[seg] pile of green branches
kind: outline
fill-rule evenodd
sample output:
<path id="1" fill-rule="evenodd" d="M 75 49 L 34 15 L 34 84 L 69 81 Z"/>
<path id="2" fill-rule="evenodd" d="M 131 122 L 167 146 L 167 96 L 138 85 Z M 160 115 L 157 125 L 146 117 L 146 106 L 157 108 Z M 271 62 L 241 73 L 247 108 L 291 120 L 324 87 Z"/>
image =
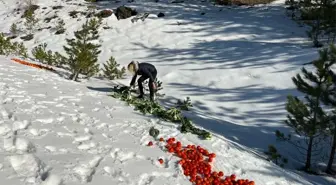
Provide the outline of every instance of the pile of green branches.
<path id="1" fill-rule="evenodd" d="M 191 106 L 189 97 L 185 102 L 179 102 L 177 106 L 166 109 L 157 102 L 152 102 L 146 99 L 141 99 L 134 97 L 131 93 L 131 89 L 126 86 L 114 86 L 114 92 L 112 95 L 112 97 L 125 101 L 129 105 L 134 105 L 135 109 L 145 114 L 151 114 L 156 116 L 164 120 L 176 123 L 181 124 L 180 128 L 182 133 L 190 133 L 198 135 L 201 139 L 210 139 L 212 135 L 208 131 L 195 127 L 190 119 L 182 115 L 182 110 L 190 110 L 187 108 Z"/>

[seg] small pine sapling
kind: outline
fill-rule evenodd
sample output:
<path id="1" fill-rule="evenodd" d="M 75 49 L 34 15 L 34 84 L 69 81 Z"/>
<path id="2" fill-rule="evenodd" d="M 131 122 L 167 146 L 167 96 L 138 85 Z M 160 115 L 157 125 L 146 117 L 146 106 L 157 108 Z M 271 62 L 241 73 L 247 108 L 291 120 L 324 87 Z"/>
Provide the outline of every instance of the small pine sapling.
<path id="1" fill-rule="evenodd" d="M 297 134 L 301 136 L 306 142 L 307 146 L 305 146 L 300 142 L 296 142 L 284 137 L 278 130 L 276 134 L 279 138 L 283 138 L 297 148 L 305 153 L 305 164 L 303 168 L 306 172 L 311 172 L 311 162 L 313 157 L 316 156 L 322 152 L 323 146 L 319 143 L 323 140 L 321 138 L 328 125 L 330 118 L 327 114 L 322 105 L 322 101 L 326 90 L 332 85 L 329 75 L 330 68 L 332 64 L 327 60 L 328 56 L 326 52 L 320 51 L 320 58 L 312 62 L 315 69 L 312 73 L 303 68 L 301 69 L 303 76 L 299 74 L 292 78 L 293 82 L 299 91 L 305 94 L 305 101 L 301 100 L 297 97 L 290 95 L 287 97 L 286 109 L 288 113 L 285 124 L 293 128 Z"/>
<path id="2" fill-rule="evenodd" d="M 117 63 L 114 57 L 111 56 L 108 61 L 104 64 L 103 65 L 104 68 L 103 69 L 104 77 L 108 78 L 110 80 L 119 79 L 123 77 L 126 72 L 126 68 L 124 67 L 123 67 L 120 69 L 117 68 L 121 65 Z"/>
<path id="3" fill-rule="evenodd" d="M 14 42 L 12 45 L 12 46 L 14 50 L 13 54 L 23 57 L 25 59 L 29 57 L 28 54 L 28 50 L 24 45 L 23 43 Z"/>
<path id="4" fill-rule="evenodd" d="M 36 60 L 37 59 L 40 62 L 44 64 L 53 65 L 54 61 L 53 59 L 53 55 L 51 50 L 47 51 L 46 48 L 47 48 L 47 44 L 45 43 L 41 44 L 40 44 L 32 49 L 32 54 Z"/>
<path id="5" fill-rule="evenodd" d="M 19 32 L 17 25 L 14 23 L 13 23 L 10 28 L 10 32 L 13 36 L 17 36 Z"/>
<path id="6" fill-rule="evenodd" d="M 55 26 L 56 32 L 55 34 L 61 34 L 65 32 L 65 27 L 64 29 L 65 23 L 63 20 L 64 19 L 60 19 L 57 23 L 56 28 Z"/>
<path id="7" fill-rule="evenodd" d="M 192 107 L 193 107 L 191 103 L 191 101 L 190 97 L 187 97 L 186 99 L 182 101 L 180 100 L 179 99 L 177 103 L 176 104 L 177 108 L 181 109 L 182 110 L 189 111 L 191 106 Z"/>
<path id="8" fill-rule="evenodd" d="M 162 84 L 162 82 L 156 78 L 154 82 L 155 82 L 156 86 L 156 92 L 155 90 L 156 95 L 160 95 L 159 94 L 158 92 L 163 89 Z M 146 91 L 150 91 L 149 90 L 148 86 L 149 80 L 147 80 L 144 82 L 145 86 L 144 86 Z"/>
<path id="9" fill-rule="evenodd" d="M 71 73 L 69 79 L 76 81 L 81 74 L 89 78 L 93 76 L 99 72 L 98 56 L 101 52 L 99 49 L 101 45 L 93 42 L 99 39 L 98 29 L 101 24 L 100 20 L 93 18 L 86 21 L 81 30 L 74 32 L 75 39 L 66 39 L 68 46 L 64 46 L 64 50 L 68 55 L 68 59 L 66 60 L 66 64 Z"/>
<path id="10" fill-rule="evenodd" d="M 24 58 L 28 58 L 28 54 L 27 49 L 24 45 L 23 43 L 15 42 L 12 43 L 10 40 L 11 39 L 6 38 L 4 34 L 2 33 L 0 33 L 0 55 L 4 55 L 8 56 L 9 55 L 16 55 L 20 56 Z"/>
<path id="11" fill-rule="evenodd" d="M 32 9 L 28 9 L 26 15 L 25 19 L 25 23 L 24 24 L 27 30 L 29 35 L 32 35 L 38 22 L 38 19 L 36 18 L 34 13 Z"/>
<path id="12" fill-rule="evenodd" d="M 288 163 L 288 159 L 283 157 L 282 156 L 282 155 L 278 153 L 277 149 L 273 145 L 269 145 L 268 147 L 268 151 L 267 151 L 264 153 L 268 156 L 268 160 L 273 161 L 275 164 L 281 166 L 279 167 L 284 167 L 284 165 Z"/>

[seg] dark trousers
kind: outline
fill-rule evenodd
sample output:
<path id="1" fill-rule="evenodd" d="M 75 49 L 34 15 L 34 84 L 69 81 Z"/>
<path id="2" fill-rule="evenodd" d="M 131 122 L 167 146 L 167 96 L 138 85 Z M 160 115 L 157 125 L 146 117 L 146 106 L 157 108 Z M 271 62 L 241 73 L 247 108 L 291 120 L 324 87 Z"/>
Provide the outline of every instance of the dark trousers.
<path id="1" fill-rule="evenodd" d="M 149 78 L 149 77 L 144 75 L 140 77 L 137 82 L 138 82 L 139 92 L 140 90 L 140 96 L 143 96 L 144 94 L 143 86 L 143 82 Z M 148 86 L 149 84 L 150 96 L 152 98 L 154 98 L 154 95 L 155 91 L 152 86 L 152 84 L 154 81 L 153 82 L 150 78 L 149 82 Z M 157 73 L 153 74 L 152 75 L 155 80 L 156 78 Z"/>

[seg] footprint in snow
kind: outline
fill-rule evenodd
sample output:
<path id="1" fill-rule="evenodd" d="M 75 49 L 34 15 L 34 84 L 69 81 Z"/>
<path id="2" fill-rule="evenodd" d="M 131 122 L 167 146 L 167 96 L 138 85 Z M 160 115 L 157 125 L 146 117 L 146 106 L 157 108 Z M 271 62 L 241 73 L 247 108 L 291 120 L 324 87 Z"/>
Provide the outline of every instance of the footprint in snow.
<path id="1" fill-rule="evenodd" d="M 60 176 L 56 175 L 48 175 L 47 179 L 46 179 L 40 184 L 43 185 L 61 185 L 65 184 L 62 182 L 64 182 L 62 178 Z"/>
<path id="2" fill-rule="evenodd" d="M 21 121 L 16 121 L 14 122 L 12 127 L 13 131 L 22 130 L 24 130 L 28 128 L 31 124 L 28 120 L 25 120 Z"/>
<path id="3" fill-rule="evenodd" d="M 47 152 L 53 153 L 57 151 L 56 147 L 52 146 L 46 146 L 44 147 Z"/>
<path id="4" fill-rule="evenodd" d="M 12 152 L 21 154 L 26 153 L 32 153 L 36 152 L 36 148 L 34 144 L 31 142 L 23 138 L 18 138 L 17 136 L 17 132 L 15 131 L 10 134 L 8 134 L 4 137 L 3 146 L 4 150 L 8 152 Z"/>
<path id="5" fill-rule="evenodd" d="M 135 159 L 137 155 L 135 154 L 137 153 L 132 152 L 128 152 L 121 150 L 123 149 L 117 148 L 112 152 L 110 153 L 111 157 L 116 161 L 117 160 L 121 162 L 121 163 L 125 163 L 123 162 L 133 159 Z"/>
<path id="6" fill-rule="evenodd" d="M 13 113 L 4 109 L 2 111 L 1 109 L 1 113 L 0 111 L 2 117 L 4 120 L 8 120 L 12 118 L 13 114 Z"/>
<path id="7" fill-rule="evenodd" d="M 84 144 L 86 143 L 81 143 L 78 147 L 77 145 L 77 149 L 82 150 L 88 150 L 92 148 L 94 148 L 98 145 L 96 143 L 91 141 L 91 142 Z"/>
<path id="8" fill-rule="evenodd" d="M 99 108 L 95 108 L 91 110 L 94 112 L 97 112 L 101 109 Z"/>
<path id="9" fill-rule="evenodd" d="M 105 175 L 112 177 L 118 181 L 118 185 L 123 185 L 121 184 L 129 185 L 133 184 L 133 183 L 129 181 L 129 174 L 125 172 L 121 169 L 114 169 L 108 166 L 105 166 L 103 169 L 102 174 Z"/>
<path id="10" fill-rule="evenodd" d="M 42 119 L 37 119 L 35 120 L 44 124 L 50 124 L 54 122 L 54 119 L 52 118 L 46 118 Z"/>
<path id="11" fill-rule="evenodd" d="M 145 173 L 141 175 L 139 179 L 137 184 L 140 185 L 147 185 L 152 184 L 155 179 L 159 177 L 169 178 L 173 176 L 174 176 L 174 174 L 170 172 L 152 172 L 151 174 Z"/>
<path id="12" fill-rule="evenodd" d="M 108 124 L 106 123 L 102 123 L 96 126 L 97 129 L 104 129 L 102 130 L 108 129 Z"/>
<path id="13" fill-rule="evenodd" d="M 26 154 L 22 155 L 17 155 L 8 157 L 10 162 L 11 166 L 14 170 L 18 176 L 23 177 L 27 180 L 28 179 L 33 180 L 38 179 L 42 179 L 47 175 L 50 168 L 44 163 L 36 156 L 33 154 Z"/>
<path id="14" fill-rule="evenodd" d="M 44 94 L 32 94 L 32 96 L 41 97 L 46 97 L 48 95 Z"/>
<path id="15" fill-rule="evenodd" d="M 96 156 L 91 160 L 83 164 L 80 164 L 76 166 L 73 170 L 74 174 L 80 181 L 84 183 L 91 182 L 94 174 L 95 174 L 96 169 L 99 165 L 103 157 L 99 156 Z"/>
<path id="16" fill-rule="evenodd" d="M 0 127 L 0 134 L 1 136 L 5 136 L 11 132 L 12 131 L 11 127 L 7 124 L 1 124 Z"/>
<path id="17" fill-rule="evenodd" d="M 234 171 L 234 173 L 238 176 L 245 175 L 246 173 L 246 171 L 242 169 L 237 166 L 234 165 L 233 167 L 235 168 Z"/>
<path id="18" fill-rule="evenodd" d="M 92 136 L 90 135 L 84 135 L 86 136 L 81 136 L 75 137 L 73 142 L 74 144 L 79 143 L 80 143 L 91 140 L 92 138 Z"/>

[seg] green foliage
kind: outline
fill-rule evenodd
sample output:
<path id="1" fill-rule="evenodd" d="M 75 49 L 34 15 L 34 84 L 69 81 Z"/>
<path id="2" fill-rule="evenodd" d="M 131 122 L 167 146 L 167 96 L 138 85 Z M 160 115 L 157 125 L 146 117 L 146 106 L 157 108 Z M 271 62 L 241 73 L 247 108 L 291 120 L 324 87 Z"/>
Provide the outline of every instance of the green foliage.
<path id="1" fill-rule="evenodd" d="M 126 72 L 126 68 L 124 67 L 123 67 L 120 69 L 117 68 L 121 65 L 117 63 L 114 57 L 111 56 L 108 61 L 104 64 L 103 65 L 104 68 L 103 69 L 104 77 L 108 78 L 110 80 L 119 79 L 123 77 Z"/>
<path id="2" fill-rule="evenodd" d="M 50 65 L 54 66 L 59 67 L 64 63 L 65 59 L 66 58 L 57 52 L 54 53 L 50 50 L 46 51 L 47 44 L 45 43 L 42 44 L 40 44 L 32 49 L 32 55 L 33 55 L 35 59 L 44 64 Z"/>
<path id="3" fill-rule="evenodd" d="M 28 32 L 28 34 L 32 34 L 34 32 L 37 22 L 38 24 L 38 20 L 35 16 L 33 9 L 29 9 L 26 11 L 25 22 L 24 24 Z"/>
<path id="4" fill-rule="evenodd" d="M 322 101 L 324 96 L 327 89 L 332 86 L 333 82 L 329 75 L 330 67 L 334 64 L 330 62 L 328 53 L 324 50 L 320 51 L 320 55 L 319 59 L 313 61 L 312 63 L 315 69 L 315 72 L 310 72 L 303 68 L 301 70 L 303 77 L 299 74 L 292 78 L 293 82 L 296 86 L 299 91 L 305 94 L 305 101 L 301 100 L 297 97 L 289 95 L 287 98 L 286 109 L 289 114 L 287 116 L 286 124 L 294 129 L 296 133 L 302 137 L 307 140 L 306 157 L 304 171 L 311 171 L 311 166 L 312 152 L 315 151 L 314 147 L 320 146 L 318 144 L 314 143 L 323 133 L 328 126 L 330 118 L 327 114 L 322 107 Z M 278 138 L 282 138 L 287 141 L 299 148 L 305 148 L 293 142 L 289 139 L 285 139 L 284 135 L 277 133 Z M 320 150 L 322 149 L 315 149 Z"/>
<path id="5" fill-rule="evenodd" d="M 159 80 L 158 79 L 157 77 L 154 82 L 155 82 L 157 87 L 156 92 L 157 92 L 163 89 L 162 84 L 163 83 Z M 143 83 L 146 85 L 145 88 L 146 91 L 149 91 L 148 86 L 149 80 L 147 80 Z"/>
<path id="6" fill-rule="evenodd" d="M 19 31 L 16 24 L 14 23 L 13 23 L 10 28 L 10 33 L 14 35 L 15 36 L 17 36 L 19 32 Z"/>
<path id="7" fill-rule="evenodd" d="M 284 165 L 288 163 L 288 159 L 281 156 L 283 155 L 279 154 L 275 146 L 271 145 L 268 146 L 268 151 L 265 152 L 266 155 L 268 155 L 268 160 L 272 161 L 277 165 L 282 166 L 280 167 L 284 167 Z"/>
<path id="8" fill-rule="evenodd" d="M 74 32 L 75 39 L 66 39 L 68 46 L 64 46 L 64 49 L 68 55 L 68 58 L 65 63 L 70 71 L 71 72 L 70 79 L 76 81 L 78 78 L 79 74 L 85 75 L 88 79 L 93 76 L 99 72 L 98 55 L 102 52 L 98 49 L 102 46 L 93 42 L 99 38 L 98 29 L 101 24 L 98 19 L 92 18 L 94 19 L 87 20 L 85 24 L 83 25 L 81 30 Z"/>
<path id="9" fill-rule="evenodd" d="M 327 173 L 332 174 L 333 172 L 332 168 L 334 163 L 334 158 L 336 151 L 336 75 L 332 70 L 328 70 L 328 81 L 332 82 L 335 85 L 327 87 L 326 88 L 322 101 L 327 105 L 329 105 L 333 108 L 329 115 L 330 117 L 330 121 L 328 125 L 328 129 L 325 130 L 327 135 L 329 135 L 332 139 L 332 143 L 330 151 L 329 159 L 326 170 Z M 332 65 L 336 63 L 336 48 L 332 43 L 329 48 L 325 48 L 324 50 L 320 51 L 320 55 L 324 56 L 323 59 L 327 61 Z"/>
<path id="10" fill-rule="evenodd" d="M 20 37 L 22 40 L 27 41 L 31 40 L 35 37 L 34 36 L 33 34 L 30 34 Z"/>
<path id="11" fill-rule="evenodd" d="M 5 37 L 3 33 L 0 33 L 0 55 L 7 55 L 5 56 L 11 55 L 15 55 L 20 56 L 24 58 L 28 58 L 28 54 L 27 49 L 23 44 L 24 43 L 15 42 L 11 42 L 10 39 L 6 38 Z"/>
<path id="12" fill-rule="evenodd" d="M 291 134 L 286 135 L 288 136 L 283 135 L 285 134 L 283 133 L 278 130 L 276 130 L 275 133 L 277 140 L 282 141 L 290 141 L 292 137 Z"/>
<path id="13" fill-rule="evenodd" d="M 191 106 L 192 107 L 193 107 L 191 103 L 190 97 L 187 97 L 186 99 L 182 101 L 180 100 L 178 100 L 177 105 L 181 110 L 184 110 L 189 111 Z"/>
<path id="14" fill-rule="evenodd" d="M 310 27 L 310 29 L 307 33 L 313 42 L 315 47 L 320 47 L 323 45 L 321 41 L 326 39 L 328 43 L 334 43 L 336 35 L 336 4 L 331 0 L 326 0 L 322 1 L 316 0 L 309 1 L 303 0 L 286 0 L 286 5 L 289 5 L 288 9 L 292 12 L 291 15 L 293 19 L 297 17 L 301 21 Z"/>
<path id="15" fill-rule="evenodd" d="M 32 54 L 35 58 L 36 59 L 40 62 L 44 64 L 52 65 L 53 63 L 53 58 L 51 50 L 47 51 L 46 50 L 47 44 L 45 43 L 41 44 L 40 44 L 32 49 Z"/>
<path id="16" fill-rule="evenodd" d="M 112 97 L 120 99 L 124 101 L 129 105 L 133 105 L 135 108 L 135 110 L 138 110 L 144 114 L 148 114 L 146 113 L 152 114 L 158 117 L 167 121 L 169 121 L 181 124 L 181 128 L 180 128 L 182 133 L 192 133 L 197 135 L 204 139 L 210 139 L 211 135 L 208 131 L 197 128 L 193 125 L 191 120 L 186 117 L 182 115 L 181 110 L 175 107 L 169 108 L 167 109 L 160 105 L 159 103 L 146 100 L 139 99 L 131 95 L 131 91 L 129 87 L 125 86 L 123 87 L 115 86 L 114 88 L 114 92 L 112 95 Z"/>
<path id="17" fill-rule="evenodd" d="M 63 20 L 64 19 L 60 19 L 57 23 L 57 24 L 55 28 L 56 30 L 56 34 L 61 34 L 65 32 L 65 27 L 64 29 L 65 24 Z"/>

